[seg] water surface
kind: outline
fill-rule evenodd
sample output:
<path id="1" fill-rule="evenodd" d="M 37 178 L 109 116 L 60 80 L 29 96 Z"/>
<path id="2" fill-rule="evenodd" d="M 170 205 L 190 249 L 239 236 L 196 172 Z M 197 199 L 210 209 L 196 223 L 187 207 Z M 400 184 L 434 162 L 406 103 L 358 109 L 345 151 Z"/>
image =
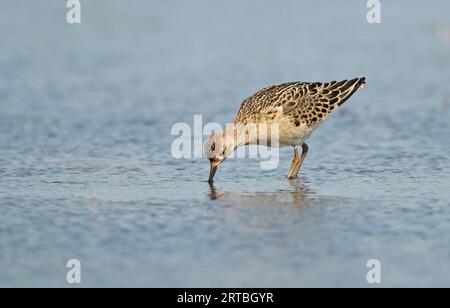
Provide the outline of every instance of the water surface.
<path id="1" fill-rule="evenodd" d="M 29 2 L 21 0 L 0 3 L 0 286 L 65 286 L 66 261 L 75 257 L 82 262 L 82 286 L 215 287 L 245 287 L 366 286 L 367 260 L 377 258 L 382 264 L 382 286 L 450 286 L 450 104 L 450 84 L 449 1 L 399 1 L 382 4 L 383 24 L 367 25 L 365 1 L 348 1 L 344 4 L 323 1 L 224 1 L 132 1 L 83 1 L 82 25 L 69 25 L 65 22 L 66 6 L 52 1 Z M 366 75 L 368 84 L 317 130 L 309 141 L 310 152 L 298 181 L 285 181 L 293 150 L 282 148 L 280 168 L 269 171 L 260 170 L 258 160 L 229 160 L 223 165 L 213 186 L 207 185 L 208 163 L 202 159 L 178 160 L 171 157 L 171 126 L 177 122 L 193 123 L 194 114 L 202 114 L 205 121 L 230 122 L 243 99 L 268 84 L 299 80 L 326 81 Z"/>

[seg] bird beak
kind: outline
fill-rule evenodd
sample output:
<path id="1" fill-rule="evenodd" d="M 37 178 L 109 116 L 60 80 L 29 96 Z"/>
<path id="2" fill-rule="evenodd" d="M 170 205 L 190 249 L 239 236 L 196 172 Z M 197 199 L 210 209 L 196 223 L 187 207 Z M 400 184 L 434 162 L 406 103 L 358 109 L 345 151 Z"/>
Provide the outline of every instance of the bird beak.
<path id="1" fill-rule="evenodd" d="M 211 183 L 212 183 L 217 170 L 220 164 L 219 162 L 214 160 L 210 160 L 210 172 L 208 182 Z"/>

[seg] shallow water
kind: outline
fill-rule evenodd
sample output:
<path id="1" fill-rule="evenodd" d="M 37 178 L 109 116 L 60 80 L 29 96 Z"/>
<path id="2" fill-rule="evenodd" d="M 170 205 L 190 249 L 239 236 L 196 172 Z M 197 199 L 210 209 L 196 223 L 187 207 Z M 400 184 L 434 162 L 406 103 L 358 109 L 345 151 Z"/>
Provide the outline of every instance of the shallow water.
<path id="1" fill-rule="evenodd" d="M 82 286 L 235 287 L 368 286 L 366 261 L 373 258 L 381 260 L 383 286 L 450 286 L 450 103 L 450 25 L 448 1 L 433 1 L 433 6 L 421 1 L 382 2 L 382 25 L 367 25 L 365 3 L 357 0 L 336 4 L 324 1 L 245 1 L 214 2 L 208 1 L 132 1 L 83 1 L 82 25 L 65 24 L 66 7 L 47 0 L 34 4 L 24 0 L 0 3 L 0 286 L 66 286 L 66 260 L 76 258 L 82 263 Z M 228 160 L 220 169 L 214 187 L 207 184 L 208 164 L 204 159 L 178 160 L 171 157 L 171 126 L 178 121 L 192 124 L 194 114 L 203 114 L 204 121 L 231 122 L 242 100 L 267 84 L 298 80 L 324 80 L 342 79 L 364 75 L 369 83 L 318 129 L 309 140 L 310 152 L 298 181 L 285 181 L 293 150 L 282 148 L 280 168 L 262 172 L 258 160 Z"/>

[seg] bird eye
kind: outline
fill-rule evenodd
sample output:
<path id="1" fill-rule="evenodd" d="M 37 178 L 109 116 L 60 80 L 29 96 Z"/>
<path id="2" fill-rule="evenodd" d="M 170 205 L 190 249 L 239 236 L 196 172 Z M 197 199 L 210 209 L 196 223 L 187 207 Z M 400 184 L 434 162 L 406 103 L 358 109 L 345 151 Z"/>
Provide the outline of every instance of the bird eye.
<path id="1" fill-rule="evenodd" d="M 215 147 L 216 147 L 214 142 L 211 147 L 211 151 L 215 151 Z"/>

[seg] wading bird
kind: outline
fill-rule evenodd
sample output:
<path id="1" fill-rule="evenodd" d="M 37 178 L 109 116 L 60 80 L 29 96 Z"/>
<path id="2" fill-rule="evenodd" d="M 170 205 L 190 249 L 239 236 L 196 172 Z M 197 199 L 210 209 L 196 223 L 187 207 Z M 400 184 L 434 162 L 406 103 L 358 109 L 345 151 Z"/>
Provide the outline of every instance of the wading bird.
<path id="1" fill-rule="evenodd" d="M 333 81 L 328 83 L 312 82 L 296 82 L 266 87 L 247 99 L 243 102 L 233 124 L 224 131 L 219 133 L 213 133 L 206 141 L 204 147 L 205 156 L 210 160 L 210 169 L 209 182 L 213 181 L 217 169 L 226 158 L 239 147 L 250 144 L 261 144 L 260 134 L 254 132 L 255 128 L 260 131 L 259 126 L 265 125 L 265 129 L 277 124 L 277 142 L 273 142 L 275 137 L 271 136 L 267 137 L 266 145 L 283 147 L 292 145 L 294 149 L 294 157 L 288 175 L 288 179 L 295 179 L 298 175 L 301 166 L 308 152 L 308 145 L 304 142 L 318 126 L 334 111 L 358 90 L 366 85 L 365 77 L 337 82 Z M 298 146 L 302 146 L 302 155 L 298 153 Z"/>

